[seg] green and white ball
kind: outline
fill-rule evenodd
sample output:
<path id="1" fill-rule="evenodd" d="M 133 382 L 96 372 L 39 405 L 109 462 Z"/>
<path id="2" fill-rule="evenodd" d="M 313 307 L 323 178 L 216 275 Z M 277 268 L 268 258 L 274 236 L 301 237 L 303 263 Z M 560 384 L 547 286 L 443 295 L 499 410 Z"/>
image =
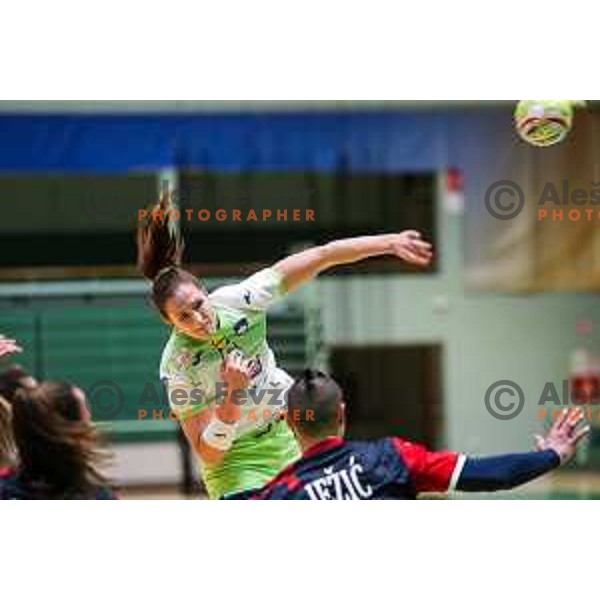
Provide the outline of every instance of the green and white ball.
<path id="1" fill-rule="evenodd" d="M 564 140 L 571 129 L 576 102 L 565 100 L 520 100 L 517 105 L 514 112 L 515 127 L 520 137 L 529 144 L 539 147 L 547 147 L 557 144 Z"/>

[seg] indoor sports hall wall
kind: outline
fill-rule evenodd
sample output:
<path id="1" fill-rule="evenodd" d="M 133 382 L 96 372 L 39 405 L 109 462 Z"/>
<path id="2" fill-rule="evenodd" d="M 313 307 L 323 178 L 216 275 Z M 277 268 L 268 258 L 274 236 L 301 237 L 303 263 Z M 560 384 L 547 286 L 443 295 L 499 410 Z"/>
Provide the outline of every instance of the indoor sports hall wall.
<path id="1" fill-rule="evenodd" d="M 600 307 L 596 295 L 571 292 L 555 292 L 524 294 L 472 291 L 466 284 L 464 257 L 464 214 L 449 205 L 441 185 L 438 208 L 440 272 L 426 276 L 370 277 L 368 281 L 323 279 L 318 281 L 324 324 L 325 340 L 328 345 L 346 344 L 367 345 L 390 344 L 443 343 L 444 411 L 446 428 L 446 442 L 449 447 L 483 453 L 531 447 L 532 433 L 546 425 L 538 419 L 538 400 L 545 382 L 552 381 L 560 390 L 562 380 L 568 378 L 572 354 L 577 349 L 585 349 L 597 357 L 600 352 L 598 333 L 582 335 L 577 324 L 582 320 L 600 323 Z M 510 421 L 499 421 L 491 417 L 484 405 L 485 390 L 494 382 L 507 379 L 515 381 L 522 387 L 527 401 L 522 413 Z"/>

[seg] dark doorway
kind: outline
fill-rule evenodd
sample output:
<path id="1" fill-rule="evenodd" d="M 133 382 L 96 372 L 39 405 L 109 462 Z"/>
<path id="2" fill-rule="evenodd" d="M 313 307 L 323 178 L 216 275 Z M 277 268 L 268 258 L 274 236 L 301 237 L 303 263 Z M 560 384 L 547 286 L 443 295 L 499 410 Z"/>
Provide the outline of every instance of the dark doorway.
<path id="1" fill-rule="evenodd" d="M 348 438 L 370 438 L 395 435 L 436 448 L 443 442 L 442 387 L 442 345 L 415 345 L 402 346 L 333 347 L 330 355 L 331 373 L 342 386 L 345 392 L 348 421 Z"/>

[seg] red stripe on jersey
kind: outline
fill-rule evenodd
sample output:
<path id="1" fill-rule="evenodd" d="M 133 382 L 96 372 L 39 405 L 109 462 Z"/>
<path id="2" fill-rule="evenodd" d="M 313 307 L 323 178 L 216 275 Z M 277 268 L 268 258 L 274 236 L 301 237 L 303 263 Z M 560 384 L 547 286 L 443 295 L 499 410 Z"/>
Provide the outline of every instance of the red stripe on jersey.
<path id="1" fill-rule="evenodd" d="M 289 491 L 293 491 L 301 486 L 301 482 L 297 477 L 295 473 L 295 464 L 293 463 L 282 471 L 273 479 L 269 482 L 259 491 L 255 495 L 251 496 L 251 499 L 261 499 L 266 496 L 275 488 L 280 485 L 286 485 Z"/>
<path id="2" fill-rule="evenodd" d="M 399 456 L 408 468 L 416 492 L 444 492 L 448 490 L 451 478 L 459 457 L 458 453 L 446 451 L 436 452 L 430 452 L 424 446 L 406 441 L 400 438 L 391 438 L 392 443 Z"/>
<path id="3" fill-rule="evenodd" d="M 292 463 L 271 481 L 259 492 L 252 498 L 259 499 L 267 495 L 276 487 L 280 485 L 285 485 L 290 493 L 302 487 L 302 482 L 298 478 L 295 472 L 296 463 Z M 344 444 L 343 438 L 334 436 L 325 439 L 315 444 L 306 450 L 302 455 L 302 460 L 315 456 L 329 450 L 340 446 Z"/>
<path id="4" fill-rule="evenodd" d="M 302 454 L 302 458 L 309 458 L 316 455 L 342 445 L 344 444 L 343 438 L 336 436 L 325 438 L 325 439 L 317 443 L 310 447 Z"/>
<path id="5" fill-rule="evenodd" d="M 301 482 L 293 472 L 290 473 L 279 479 L 278 478 L 277 484 L 283 485 L 287 486 L 289 492 L 293 492 L 302 486 Z"/>

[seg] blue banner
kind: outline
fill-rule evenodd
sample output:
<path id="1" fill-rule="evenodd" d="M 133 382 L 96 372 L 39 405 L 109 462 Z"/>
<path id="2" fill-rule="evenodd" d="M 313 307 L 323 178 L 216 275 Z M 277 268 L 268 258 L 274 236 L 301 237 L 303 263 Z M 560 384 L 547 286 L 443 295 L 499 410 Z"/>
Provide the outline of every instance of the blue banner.
<path id="1" fill-rule="evenodd" d="M 96 115 L 0 114 L 0 173 L 119 173 L 155 170 L 168 167 L 203 168 L 224 171 L 246 171 L 309 170 L 331 172 L 343 168 L 349 171 L 412 172 L 429 172 L 458 165 L 465 136 L 477 145 L 470 150 L 478 154 L 481 145 L 493 145 L 494 139 L 482 134 L 485 130 L 500 124 L 501 130 L 511 132 L 510 111 L 500 108 L 469 110 L 360 111 L 343 113 L 332 112 L 181 114 L 120 114 Z"/>

